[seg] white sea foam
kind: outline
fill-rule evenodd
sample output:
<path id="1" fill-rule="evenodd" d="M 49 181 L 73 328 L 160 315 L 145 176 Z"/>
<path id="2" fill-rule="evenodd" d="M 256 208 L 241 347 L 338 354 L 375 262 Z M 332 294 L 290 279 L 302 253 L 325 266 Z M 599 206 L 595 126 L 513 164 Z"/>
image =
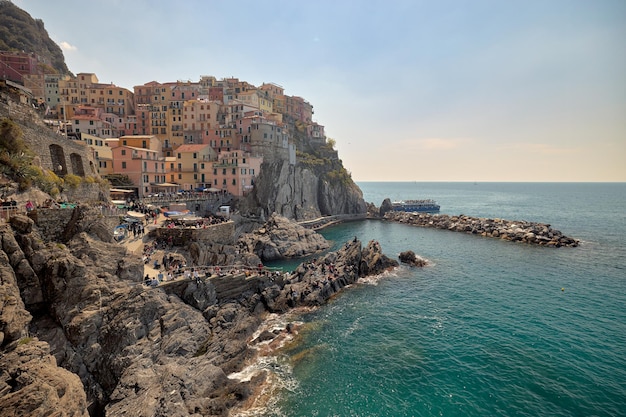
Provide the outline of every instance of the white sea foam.
<path id="1" fill-rule="evenodd" d="M 267 372 L 267 377 L 264 383 L 259 387 L 259 391 L 255 395 L 252 403 L 247 405 L 246 409 L 233 410 L 230 415 L 234 417 L 252 417 L 272 415 L 275 416 L 281 416 L 278 405 L 279 393 L 284 390 L 295 391 L 298 387 L 298 381 L 293 377 L 292 368 L 285 358 L 281 358 L 277 356 L 258 356 L 254 362 L 239 372 L 230 374 L 228 377 L 243 382 L 249 381 L 256 375 L 262 372 Z"/>
<path id="2" fill-rule="evenodd" d="M 381 280 L 392 277 L 398 277 L 398 268 L 394 268 L 384 272 L 380 274 L 363 277 L 358 279 L 357 283 L 363 284 L 377 286 Z"/>

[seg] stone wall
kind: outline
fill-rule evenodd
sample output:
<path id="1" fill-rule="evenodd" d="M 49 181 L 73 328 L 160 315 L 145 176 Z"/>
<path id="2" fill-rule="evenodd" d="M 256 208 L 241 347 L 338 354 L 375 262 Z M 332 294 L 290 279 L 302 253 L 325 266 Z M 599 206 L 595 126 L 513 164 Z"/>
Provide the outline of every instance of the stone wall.
<path id="1" fill-rule="evenodd" d="M 97 183 L 82 183 L 75 187 L 65 187 L 61 196 L 66 198 L 68 202 L 94 203 L 98 202 L 107 201 L 109 197 L 105 193 L 102 187 Z"/>
<path id="2" fill-rule="evenodd" d="M 92 148 L 82 141 L 68 139 L 64 136 L 53 131 L 44 125 L 41 116 L 30 106 L 17 103 L 11 100 L 0 100 L 0 117 L 7 117 L 19 123 L 23 133 L 23 138 L 28 147 L 37 155 L 36 162 L 41 168 L 49 170 L 60 176 L 71 174 L 82 177 L 89 176 L 99 177 L 94 160 Z"/>
<path id="3" fill-rule="evenodd" d="M 154 232 L 157 239 L 164 239 L 167 241 L 171 238 L 174 246 L 184 246 L 190 242 L 199 242 L 216 243 L 228 245 L 234 244 L 235 238 L 235 225 L 233 221 L 229 221 L 222 223 L 208 226 L 202 229 L 192 228 L 157 228 Z"/>

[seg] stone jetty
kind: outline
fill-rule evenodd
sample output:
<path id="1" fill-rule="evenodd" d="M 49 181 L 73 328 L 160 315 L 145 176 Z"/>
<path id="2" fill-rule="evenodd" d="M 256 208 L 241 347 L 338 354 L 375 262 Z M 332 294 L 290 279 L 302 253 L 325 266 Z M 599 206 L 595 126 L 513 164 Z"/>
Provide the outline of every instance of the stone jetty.
<path id="1" fill-rule="evenodd" d="M 488 237 L 498 238 L 510 241 L 553 247 L 575 247 L 579 246 L 579 240 L 564 235 L 559 231 L 552 228 L 549 224 L 525 221 L 514 221 L 502 219 L 478 218 L 465 215 L 455 215 L 401 212 L 389 211 L 382 217 L 386 220 L 417 226 L 441 229 L 478 235 Z"/>

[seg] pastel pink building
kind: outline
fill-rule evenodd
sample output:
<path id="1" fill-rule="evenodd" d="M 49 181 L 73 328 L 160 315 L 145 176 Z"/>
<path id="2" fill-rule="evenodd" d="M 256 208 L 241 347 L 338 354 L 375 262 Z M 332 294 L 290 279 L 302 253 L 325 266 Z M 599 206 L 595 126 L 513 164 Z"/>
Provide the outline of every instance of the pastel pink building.
<path id="1" fill-rule="evenodd" d="M 238 151 L 224 151 L 219 154 L 218 161 L 213 162 L 213 187 L 224 190 L 235 196 L 244 196 L 253 189 L 256 178 L 260 172 L 260 168 L 264 158 L 260 156 L 251 156 L 248 152 Z"/>
<path id="2" fill-rule="evenodd" d="M 167 186 L 165 183 L 166 177 L 165 161 L 160 151 L 143 148 L 121 145 L 112 149 L 113 163 L 113 173 L 127 175 L 136 187 L 139 197 L 143 197 L 150 194 L 164 191 Z"/>

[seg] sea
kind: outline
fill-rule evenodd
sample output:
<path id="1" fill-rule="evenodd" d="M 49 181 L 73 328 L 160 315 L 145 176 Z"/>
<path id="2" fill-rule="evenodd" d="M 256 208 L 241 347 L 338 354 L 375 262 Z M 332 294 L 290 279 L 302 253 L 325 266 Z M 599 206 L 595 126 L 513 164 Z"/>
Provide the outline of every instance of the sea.
<path id="1" fill-rule="evenodd" d="M 344 223 L 320 231 L 336 248 L 356 236 L 364 243 L 376 239 L 387 256 L 397 259 L 400 252 L 410 249 L 430 262 L 426 268 L 402 267 L 351 286 L 320 308 L 299 315 L 300 333 L 293 345 L 277 354 L 270 367 L 280 385 L 273 402 L 258 415 L 291 417 L 310 416 L 626 416 L 626 183 L 358 182 L 365 200 L 379 206 L 384 199 L 435 199 L 444 214 L 543 222 L 582 242 L 575 248 L 549 248 L 461 233 L 372 220 Z"/>

